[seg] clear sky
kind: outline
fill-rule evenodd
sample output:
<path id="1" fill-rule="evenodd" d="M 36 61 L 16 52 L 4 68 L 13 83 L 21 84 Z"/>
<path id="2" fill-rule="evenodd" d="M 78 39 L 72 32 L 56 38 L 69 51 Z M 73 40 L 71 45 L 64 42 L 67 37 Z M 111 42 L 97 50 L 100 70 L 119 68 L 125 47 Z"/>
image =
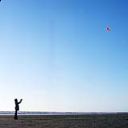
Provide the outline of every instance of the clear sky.
<path id="1" fill-rule="evenodd" d="M 2 0 L 0 4 L 0 111 L 14 110 L 14 98 L 23 98 L 23 101 L 20 107 L 22 111 L 66 111 L 89 112 L 128 112 L 128 0 Z M 107 25 L 111 28 L 111 32 L 106 32 Z"/>

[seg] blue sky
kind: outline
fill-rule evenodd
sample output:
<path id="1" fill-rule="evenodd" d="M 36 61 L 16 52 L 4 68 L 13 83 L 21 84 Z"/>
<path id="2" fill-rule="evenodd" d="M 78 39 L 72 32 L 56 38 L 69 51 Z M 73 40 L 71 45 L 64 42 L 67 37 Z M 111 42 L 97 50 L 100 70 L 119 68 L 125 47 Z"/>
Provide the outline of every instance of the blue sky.
<path id="1" fill-rule="evenodd" d="M 21 111 L 66 111 L 89 112 L 112 112 L 119 111 L 121 112 L 128 111 L 128 105 L 127 101 L 128 95 L 127 91 L 128 89 L 128 36 L 128 16 L 127 18 L 128 10 L 128 4 L 127 0 L 37 0 L 3 0 L 0 4 L 0 110 L 14 110 L 14 102 L 13 100 L 16 96 L 18 99 L 23 98 L 23 102 L 21 105 Z M 112 32 L 106 32 L 106 27 L 110 26 Z"/>

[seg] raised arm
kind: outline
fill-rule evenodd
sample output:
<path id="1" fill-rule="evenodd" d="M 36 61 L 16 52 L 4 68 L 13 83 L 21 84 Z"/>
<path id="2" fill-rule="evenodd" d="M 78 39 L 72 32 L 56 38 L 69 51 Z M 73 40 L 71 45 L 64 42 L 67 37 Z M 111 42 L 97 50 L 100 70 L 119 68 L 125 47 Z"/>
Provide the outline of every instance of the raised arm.
<path id="1" fill-rule="evenodd" d="M 19 105 L 22 101 L 22 100 L 21 98 L 20 101 L 18 103 Z"/>

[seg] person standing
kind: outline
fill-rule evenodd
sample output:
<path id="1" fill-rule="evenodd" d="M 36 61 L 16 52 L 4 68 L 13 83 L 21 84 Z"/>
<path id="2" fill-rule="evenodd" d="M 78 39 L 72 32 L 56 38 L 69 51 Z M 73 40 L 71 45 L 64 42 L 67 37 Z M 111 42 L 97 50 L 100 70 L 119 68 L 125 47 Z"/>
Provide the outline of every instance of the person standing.
<path id="1" fill-rule="evenodd" d="M 19 105 L 22 101 L 22 99 L 20 99 L 19 103 L 17 99 L 14 99 L 15 105 L 15 112 L 14 119 L 17 120 L 18 119 L 17 112 L 18 110 L 19 112 Z"/>

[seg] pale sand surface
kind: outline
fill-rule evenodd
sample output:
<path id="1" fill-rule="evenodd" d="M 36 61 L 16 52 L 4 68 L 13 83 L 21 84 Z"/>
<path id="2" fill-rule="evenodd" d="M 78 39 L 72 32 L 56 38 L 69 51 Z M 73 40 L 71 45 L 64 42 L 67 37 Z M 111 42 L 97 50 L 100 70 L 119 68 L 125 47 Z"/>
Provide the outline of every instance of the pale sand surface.
<path id="1" fill-rule="evenodd" d="M 90 115 L 57 115 L 59 116 L 51 115 L 45 115 L 37 116 L 33 115 L 29 116 L 26 115 L 22 116 L 20 114 L 19 119 L 20 120 L 15 120 L 14 121 L 13 116 L 0 116 L 0 128 L 128 128 L 128 114 L 111 114 L 97 115 L 94 114 Z"/>

